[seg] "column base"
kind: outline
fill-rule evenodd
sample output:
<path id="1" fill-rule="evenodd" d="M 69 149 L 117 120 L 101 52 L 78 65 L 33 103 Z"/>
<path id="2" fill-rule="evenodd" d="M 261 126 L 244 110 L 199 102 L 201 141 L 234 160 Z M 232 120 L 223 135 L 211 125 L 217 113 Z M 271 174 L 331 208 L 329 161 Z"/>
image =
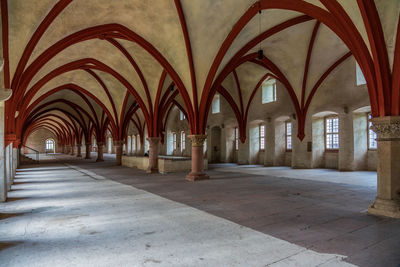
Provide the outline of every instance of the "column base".
<path id="1" fill-rule="evenodd" d="M 378 198 L 377 197 L 375 201 L 368 209 L 368 213 L 373 215 L 390 217 L 400 219 L 400 201 L 392 200 L 387 200 Z"/>
<path id="2" fill-rule="evenodd" d="M 159 173 L 159 172 L 158 168 L 148 168 L 146 171 L 146 173 Z"/>
<path id="3" fill-rule="evenodd" d="M 104 159 L 96 159 L 96 162 L 104 162 Z"/>
<path id="4" fill-rule="evenodd" d="M 192 181 L 206 180 L 211 178 L 205 173 L 198 173 L 193 172 L 189 173 L 186 177 L 186 180 L 190 181 L 194 182 Z"/>
<path id="5" fill-rule="evenodd" d="M 86 155 L 85 159 L 91 159 L 91 157 L 87 157 Z"/>
<path id="6" fill-rule="evenodd" d="M 77 157 L 82 157 L 82 155 L 77 155 Z"/>

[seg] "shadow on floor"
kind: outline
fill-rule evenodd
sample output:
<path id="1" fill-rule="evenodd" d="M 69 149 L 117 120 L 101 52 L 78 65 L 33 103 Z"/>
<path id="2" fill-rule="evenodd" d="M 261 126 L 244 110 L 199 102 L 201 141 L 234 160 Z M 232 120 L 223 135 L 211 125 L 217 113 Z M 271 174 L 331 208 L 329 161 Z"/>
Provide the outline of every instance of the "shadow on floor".
<path id="1" fill-rule="evenodd" d="M 24 242 L 19 241 L 15 241 L 13 242 L 0 242 L 0 251 L 7 249 L 20 244 Z"/>

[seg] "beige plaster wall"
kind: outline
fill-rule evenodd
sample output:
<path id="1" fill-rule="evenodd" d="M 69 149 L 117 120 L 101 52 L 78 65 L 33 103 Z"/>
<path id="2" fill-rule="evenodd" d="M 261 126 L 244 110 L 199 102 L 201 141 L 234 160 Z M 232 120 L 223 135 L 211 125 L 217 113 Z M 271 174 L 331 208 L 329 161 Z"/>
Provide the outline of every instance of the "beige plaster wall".
<path id="1" fill-rule="evenodd" d="M 60 152 L 60 147 L 59 147 L 57 138 L 55 137 L 53 133 L 46 129 L 43 128 L 36 131 L 35 131 L 28 137 L 25 145 L 38 151 L 41 153 L 45 153 L 45 141 L 50 138 L 51 138 L 55 141 L 56 147 L 56 152 Z M 27 151 L 27 153 L 32 153 L 31 151 Z"/>

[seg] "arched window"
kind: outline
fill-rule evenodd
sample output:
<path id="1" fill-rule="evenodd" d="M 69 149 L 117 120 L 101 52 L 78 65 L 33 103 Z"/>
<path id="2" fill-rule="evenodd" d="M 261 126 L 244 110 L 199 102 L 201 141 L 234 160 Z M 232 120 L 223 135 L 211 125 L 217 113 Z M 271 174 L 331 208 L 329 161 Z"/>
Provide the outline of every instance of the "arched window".
<path id="1" fill-rule="evenodd" d="M 55 143 L 53 139 L 48 139 L 45 141 L 46 151 L 47 152 L 51 152 L 55 153 Z"/>
<path id="2" fill-rule="evenodd" d="M 285 137 L 286 151 L 291 151 L 292 149 L 292 123 L 290 121 L 286 121 L 285 124 Z"/>
<path id="3" fill-rule="evenodd" d="M 176 133 L 173 133 L 173 150 L 176 150 L 177 146 L 177 137 Z"/>
<path id="4" fill-rule="evenodd" d="M 265 81 L 262 83 L 262 104 L 268 103 L 276 101 L 276 80 L 274 79 L 270 79 Z"/>
<path id="5" fill-rule="evenodd" d="M 212 114 L 215 114 L 220 112 L 220 96 L 219 94 L 215 94 L 215 95 L 212 102 Z"/>
<path id="6" fill-rule="evenodd" d="M 264 149 L 265 151 L 265 125 L 260 125 L 259 128 L 259 149 L 263 151 Z"/>
<path id="7" fill-rule="evenodd" d="M 239 132 L 238 127 L 235 127 L 235 150 L 237 151 L 239 148 Z"/>
<path id="8" fill-rule="evenodd" d="M 356 82 L 357 86 L 364 85 L 366 84 L 366 81 L 362 71 L 360 67 L 356 61 Z"/>
<path id="9" fill-rule="evenodd" d="M 181 134 L 181 151 L 182 153 L 185 149 L 186 144 L 185 139 L 186 139 L 186 135 L 184 131 L 182 131 Z"/>
<path id="10" fill-rule="evenodd" d="M 180 113 L 180 120 L 185 120 L 185 115 L 181 110 Z"/>

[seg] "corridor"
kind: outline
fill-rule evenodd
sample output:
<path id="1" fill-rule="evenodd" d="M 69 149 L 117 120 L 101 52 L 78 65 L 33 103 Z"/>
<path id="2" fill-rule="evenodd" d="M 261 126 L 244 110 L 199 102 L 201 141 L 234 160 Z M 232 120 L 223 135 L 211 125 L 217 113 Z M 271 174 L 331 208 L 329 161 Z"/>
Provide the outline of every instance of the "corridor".
<path id="1" fill-rule="evenodd" d="M 396 266 L 400 259 L 400 221 L 366 215 L 364 204 L 373 198 L 375 188 L 358 186 L 255 175 L 247 175 L 243 172 L 229 173 L 211 170 L 214 179 L 194 184 L 186 182 L 182 179 L 183 174 L 165 175 L 155 174 L 145 177 L 143 172 L 129 168 L 112 166 L 112 158 L 105 156 L 106 161 L 100 165 L 63 155 L 58 155 L 39 165 L 26 167 L 17 171 L 15 182 L 10 193 L 8 202 L 0 204 L 0 219 L 1 266 L 240 266 L 351 266 L 350 262 L 360 266 L 376 266 L 375 262 L 385 262 L 387 266 Z"/>

